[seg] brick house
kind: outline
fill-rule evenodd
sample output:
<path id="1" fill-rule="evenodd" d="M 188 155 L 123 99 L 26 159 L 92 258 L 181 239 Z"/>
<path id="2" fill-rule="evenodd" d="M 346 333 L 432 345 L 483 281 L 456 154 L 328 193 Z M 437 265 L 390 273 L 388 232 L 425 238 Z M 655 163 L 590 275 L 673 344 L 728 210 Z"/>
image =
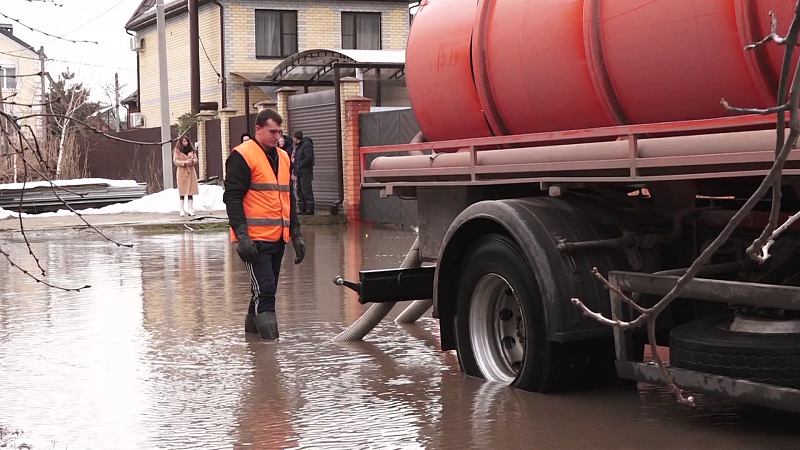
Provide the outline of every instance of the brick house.
<path id="1" fill-rule="evenodd" d="M 245 74 L 266 74 L 291 55 L 311 49 L 404 50 L 410 23 L 408 0 L 339 0 L 333 1 L 311 0 L 199 0 L 200 70 L 201 102 L 218 102 L 219 107 L 234 106 L 243 114 Z M 155 0 L 144 0 L 125 26 L 131 36 L 131 48 L 137 52 L 138 92 L 139 126 L 151 127 L 160 124 L 158 48 L 156 25 Z M 167 3 L 165 9 L 171 122 L 175 123 L 179 117 L 190 110 L 190 81 L 188 0 L 176 0 Z M 268 90 L 253 90 L 250 94 L 250 106 L 269 98 Z"/>

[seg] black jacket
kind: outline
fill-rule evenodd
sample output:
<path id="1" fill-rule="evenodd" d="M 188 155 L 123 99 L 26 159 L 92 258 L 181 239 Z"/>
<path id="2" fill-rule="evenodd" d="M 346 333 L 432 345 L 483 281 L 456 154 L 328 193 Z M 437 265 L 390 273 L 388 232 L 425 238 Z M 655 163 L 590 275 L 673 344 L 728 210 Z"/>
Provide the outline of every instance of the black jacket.
<path id="1" fill-rule="evenodd" d="M 235 151 L 230 154 L 226 162 L 227 175 L 225 181 L 225 190 L 223 198 L 226 208 L 230 226 L 235 229 L 240 225 L 246 224 L 246 218 L 243 206 L 243 200 L 250 187 L 251 179 L 251 169 L 242 155 Z M 302 236 L 295 199 L 294 185 L 290 182 L 290 237 Z M 277 175 L 279 162 L 277 156 L 277 152 L 275 148 L 265 150 L 268 160 L 275 174 Z"/>
<path id="2" fill-rule="evenodd" d="M 312 174 L 315 161 L 313 145 L 313 141 L 306 136 L 297 146 L 295 150 L 296 152 L 294 167 L 294 173 L 298 175 L 303 174 Z"/>
<path id="3" fill-rule="evenodd" d="M 283 138 L 285 142 L 285 148 L 284 149 L 287 153 L 291 160 L 292 155 L 294 150 L 294 143 L 292 138 L 288 136 L 284 135 Z"/>

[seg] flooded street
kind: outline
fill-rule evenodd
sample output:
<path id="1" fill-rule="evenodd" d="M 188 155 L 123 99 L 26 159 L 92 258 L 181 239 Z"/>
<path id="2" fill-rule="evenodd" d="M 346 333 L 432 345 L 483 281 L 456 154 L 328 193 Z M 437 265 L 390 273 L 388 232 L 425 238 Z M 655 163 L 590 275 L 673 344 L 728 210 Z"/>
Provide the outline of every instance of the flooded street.
<path id="1" fill-rule="evenodd" d="M 357 303 L 355 295 L 333 285 L 335 275 L 357 280 L 358 270 L 396 267 L 415 238 L 411 232 L 354 226 L 304 229 L 308 255 L 301 266 L 291 264 L 292 251 L 287 248 L 276 301 L 282 339 L 276 344 L 245 335 L 243 324 L 250 293 L 249 279 L 225 233 L 147 234 L 121 231 L 112 233 L 116 239 L 135 244 L 134 249 L 118 249 L 94 235 L 79 233 L 33 237 L 31 245 L 52 279 L 65 286 L 93 285 L 81 293 L 60 292 L 36 284 L 2 261 L 0 265 L 0 427 L 24 432 L 9 445 L 31 444 L 34 449 L 394 448 L 467 448 L 626 449 L 745 448 L 800 449 L 799 417 L 701 397 L 695 410 L 680 406 L 664 389 L 644 386 L 546 396 L 524 393 L 461 376 L 455 352 L 438 351 L 438 324 L 428 316 L 414 326 L 400 327 L 388 319 L 361 343 L 335 344 L 330 340 L 367 309 Z M 23 243 L 0 243 L 16 262 L 32 272 L 36 267 Z"/>

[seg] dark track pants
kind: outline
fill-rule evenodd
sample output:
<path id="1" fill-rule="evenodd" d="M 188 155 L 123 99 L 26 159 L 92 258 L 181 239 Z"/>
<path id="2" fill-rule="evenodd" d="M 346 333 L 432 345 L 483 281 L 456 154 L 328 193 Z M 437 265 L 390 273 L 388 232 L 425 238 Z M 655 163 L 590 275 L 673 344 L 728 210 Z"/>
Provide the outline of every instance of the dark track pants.
<path id="1" fill-rule="evenodd" d="M 252 296 L 248 311 L 251 314 L 257 313 L 271 312 L 275 312 L 275 299 L 280 271 L 282 261 L 285 249 L 285 242 L 273 242 L 255 241 L 259 256 L 258 263 L 253 265 L 245 263 L 250 279 Z"/>

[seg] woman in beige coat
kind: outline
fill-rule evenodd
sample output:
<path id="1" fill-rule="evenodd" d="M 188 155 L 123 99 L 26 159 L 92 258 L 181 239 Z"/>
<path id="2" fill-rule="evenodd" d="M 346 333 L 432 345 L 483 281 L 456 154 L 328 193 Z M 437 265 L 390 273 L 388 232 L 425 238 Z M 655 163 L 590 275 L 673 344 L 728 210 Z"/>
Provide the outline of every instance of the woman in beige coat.
<path id="1" fill-rule="evenodd" d="M 175 147 L 173 155 L 173 162 L 177 169 L 176 173 L 177 183 L 180 199 L 180 217 L 185 216 L 184 207 L 184 198 L 188 198 L 187 212 L 189 216 L 194 216 L 193 203 L 193 196 L 198 195 L 199 191 L 198 182 L 196 171 L 197 157 L 196 153 L 190 141 L 187 137 L 183 137 Z"/>

